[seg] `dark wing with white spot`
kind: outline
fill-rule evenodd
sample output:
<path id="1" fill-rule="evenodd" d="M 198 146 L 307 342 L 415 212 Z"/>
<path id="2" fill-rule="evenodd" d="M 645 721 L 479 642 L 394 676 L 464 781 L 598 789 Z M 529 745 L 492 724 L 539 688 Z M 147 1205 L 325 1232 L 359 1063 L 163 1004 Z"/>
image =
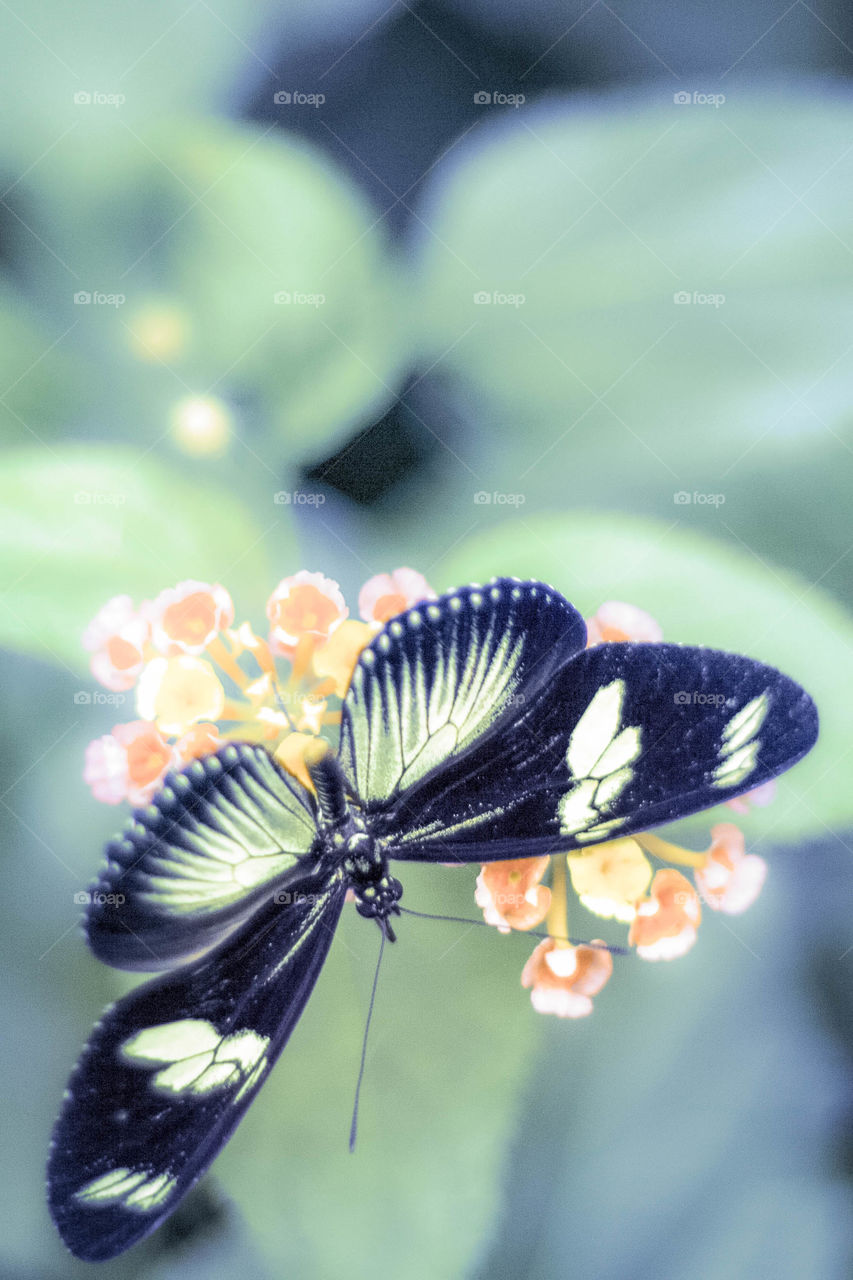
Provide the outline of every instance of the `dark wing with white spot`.
<path id="1" fill-rule="evenodd" d="M 339 870 L 306 885 L 288 904 L 271 900 L 222 947 L 197 964 L 149 982 L 108 1010 L 95 1030 L 72 1075 L 54 1134 L 47 1170 L 50 1211 L 65 1242 L 74 1255 L 92 1262 L 114 1257 L 154 1230 L 200 1177 L 228 1139 L 283 1048 L 304 1007 L 324 961 L 344 902 L 346 887 Z"/>
<path id="2" fill-rule="evenodd" d="M 505 730 L 567 660 L 584 648 L 587 633 L 582 617 L 559 593 L 542 583 L 497 579 L 485 586 L 469 586 L 416 606 L 392 620 L 361 654 L 344 703 L 339 756 L 357 794 L 368 810 L 391 805 L 404 794 L 409 798 L 430 794 L 433 779 Z"/>
<path id="3" fill-rule="evenodd" d="M 146 970 L 171 969 L 215 947 L 269 896 L 273 885 L 284 887 L 297 883 L 315 869 L 317 836 L 312 797 L 294 780 L 286 776 L 263 747 L 234 744 L 195 762 L 181 772 L 168 775 L 151 805 L 135 811 L 121 835 L 106 846 L 107 863 L 90 892 L 85 929 L 94 954 L 107 963 L 118 968 Z"/>
<path id="4" fill-rule="evenodd" d="M 574 848 L 639 831 L 692 814 L 733 797 L 787 770 L 811 748 L 818 734 L 815 705 L 799 685 L 776 670 L 747 658 L 708 649 L 667 644 L 602 644 L 577 654 L 493 736 L 458 761 L 450 760 L 423 785 L 374 808 L 370 828 L 390 843 L 393 857 L 431 861 L 487 861 Z"/>

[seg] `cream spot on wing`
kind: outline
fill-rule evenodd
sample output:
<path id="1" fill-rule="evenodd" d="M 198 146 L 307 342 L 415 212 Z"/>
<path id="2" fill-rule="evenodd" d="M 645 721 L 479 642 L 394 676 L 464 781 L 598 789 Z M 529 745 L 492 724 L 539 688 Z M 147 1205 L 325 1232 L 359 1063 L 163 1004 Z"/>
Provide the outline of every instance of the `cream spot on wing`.
<path id="1" fill-rule="evenodd" d="M 713 772 L 712 785 L 721 788 L 727 788 L 741 784 L 754 771 L 760 740 L 755 736 L 766 718 L 770 705 L 769 690 L 750 701 L 730 719 L 723 731 L 719 762 Z"/>
<path id="2" fill-rule="evenodd" d="M 132 1065 L 147 1068 L 161 1066 L 151 1079 L 151 1088 L 162 1094 L 200 1096 L 224 1088 L 240 1085 L 235 1102 L 259 1079 L 266 1067 L 269 1038 L 261 1036 L 248 1028 L 222 1037 L 211 1023 L 200 1020 L 187 1019 L 143 1030 L 120 1045 L 119 1054 Z"/>
<path id="3" fill-rule="evenodd" d="M 149 1212 L 166 1201 L 176 1186 L 176 1179 L 166 1172 L 151 1176 L 149 1171 L 133 1171 L 124 1167 L 109 1172 L 87 1183 L 74 1194 L 76 1199 L 92 1207 L 106 1207 L 119 1204 L 128 1209 L 137 1212 Z"/>
<path id="4" fill-rule="evenodd" d="M 558 814 L 561 831 L 583 840 L 602 838 L 622 822 L 621 818 L 606 818 L 607 811 L 632 780 L 634 771 L 631 765 L 642 753 L 642 735 L 639 726 L 620 727 L 625 690 L 624 681 L 617 679 L 597 691 L 571 734 L 566 759 L 574 784 L 559 803 Z"/>

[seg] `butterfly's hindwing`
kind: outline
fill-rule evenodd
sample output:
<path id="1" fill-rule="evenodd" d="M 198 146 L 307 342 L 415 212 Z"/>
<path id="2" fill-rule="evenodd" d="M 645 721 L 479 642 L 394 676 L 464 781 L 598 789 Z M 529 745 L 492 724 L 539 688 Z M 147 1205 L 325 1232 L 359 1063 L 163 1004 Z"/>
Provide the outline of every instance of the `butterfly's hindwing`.
<path id="1" fill-rule="evenodd" d="M 315 863 L 317 831 L 308 793 L 285 775 L 263 748 L 235 743 L 197 761 L 180 773 L 170 774 L 150 806 L 136 811 L 120 836 L 106 846 L 107 864 L 91 891 L 86 924 L 89 942 L 97 957 L 116 967 L 147 970 L 170 968 L 195 957 L 219 943 L 269 895 L 272 884 L 281 887 L 303 878 Z"/>
<path id="2" fill-rule="evenodd" d="M 147 983 L 108 1010 L 95 1030 L 71 1078 L 54 1135 L 48 1170 L 50 1208 L 64 1241 L 77 1256 L 93 1262 L 114 1256 L 152 1231 L 199 1178 L 228 1139 L 285 1044 L 302 1011 L 326 956 L 345 897 L 345 882 L 339 870 L 323 878 L 304 881 L 298 890 L 270 892 L 268 903 L 222 947 L 194 965 Z"/>
<path id="3" fill-rule="evenodd" d="M 797 684 L 774 669 L 747 658 L 706 649 L 667 644 L 605 644 L 575 655 L 494 735 L 459 760 L 451 760 L 420 789 L 403 794 L 373 814 L 374 831 L 391 845 L 394 857 L 433 861 L 486 861 L 579 847 L 662 824 L 710 807 L 785 771 L 812 747 L 818 731 L 814 704 Z"/>
<path id="4" fill-rule="evenodd" d="M 571 656 L 583 648 L 586 636 L 584 620 L 558 593 L 544 584 L 501 579 L 484 586 L 469 586 L 413 608 L 391 621 L 360 656 L 343 708 L 340 759 L 366 809 L 387 805 L 398 795 L 417 796 L 439 774 L 480 744 L 493 739 Z"/>

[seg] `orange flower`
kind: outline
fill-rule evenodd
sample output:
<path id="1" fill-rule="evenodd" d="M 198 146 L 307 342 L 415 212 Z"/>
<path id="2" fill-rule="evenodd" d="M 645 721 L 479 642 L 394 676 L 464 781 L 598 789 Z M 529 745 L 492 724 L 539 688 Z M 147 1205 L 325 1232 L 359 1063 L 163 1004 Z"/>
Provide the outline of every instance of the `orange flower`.
<path id="1" fill-rule="evenodd" d="M 124 691 L 132 688 L 144 664 L 144 652 L 150 636 L 150 625 L 143 612 L 136 611 L 129 595 L 121 595 L 113 598 L 104 605 L 84 632 L 83 641 L 84 648 L 93 654 L 90 664 L 92 674 L 105 687 L 114 691 Z"/>
<path id="2" fill-rule="evenodd" d="M 775 779 L 771 779 L 763 783 L 739 796 L 725 802 L 726 806 L 740 814 L 747 814 L 753 806 L 759 808 L 766 807 L 774 800 L 777 788 L 777 783 Z"/>
<path id="3" fill-rule="evenodd" d="M 401 567 L 388 574 L 378 574 L 368 580 L 360 590 L 358 601 L 360 615 L 365 621 L 384 623 L 421 600 L 435 600 L 436 594 L 423 575 L 407 567 Z"/>
<path id="4" fill-rule="evenodd" d="M 695 880 L 704 903 L 712 909 L 727 914 L 740 914 L 751 906 L 761 891 L 767 872 L 767 863 L 756 854 L 745 854 L 745 840 L 742 832 L 733 824 L 721 823 L 711 828 L 712 843 L 705 866 L 695 871 Z"/>
<path id="5" fill-rule="evenodd" d="M 625 602 L 609 601 L 601 605 L 593 617 L 587 620 L 588 646 L 603 643 L 632 641 L 637 642 L 660 642 L 664 636 L 659 625 L 648 613 L 636 606 Z"/>
<path id="6" fill-rule="evenodd" d="M 180 762 L 181 766 L 193 760 L 215 752 L 223 743 L 216 724 L 209 722 L 202 721 L 192 725 L 188 731 L 175 743 L 175 750 Z"/>
<path id="7" fill-rule="evenodd" d="M 521 979 L 522 987 L 531 988 L 531 1002 L 537 1012 L 575 1018 L 589 1015 L 593 1010 L 592 998 L 603 988 L 613 972 L 612 954 L 604 948 L 582 945 L 577 947 L 558 944 L 553 938 L 547 938 L 537 946 L 524 968 Z"/>
<path id="8" fill-rule="evenodd" d="M 185 733 L 194 722 L 217 720 L 224 710 L 225 697 L 223 687 L 212 665 L 204 659 L 183 655 L 167 658 L 156 658 L 148 663 L 140 678 L 137 690 L 137 709 L 140 716 L 148 720 L 154 720 L 163 732 L 177 735 Z"/>
<path id="9" fill-rule="evenodd" d="M 230 626 L 234 618 L 234 608 L 229 593 L 220 584 L 208 584 L 188 579 L 171 589 L 162 591 L 150 607 L 154 645 L 162 653 L 170 656 L 182 653 L 192 655 L 201 654 L 221 630 Z"/>
<path id="10" fill-rule="evenodd" d="M 270 621 L 270 643 L 274 652 L 287 654 L 297 643 L 302 636 L 310 635 L 325 642 L 347 616 L 348 611 L 338 584 L 320 574 L 304 570 L 281 580 L 267 602 L 267 615 Z"/>
<path id="11" fill-rule="evenodd" d="M 339 697 L 343 697 L 348 689 L 357 661 L 362 651 L 377 632 L 376 628 L 365 623 L 354 620 L 346 620 L 339 625 L 326 643 L 314 653 L 313 664 L 316 674 L 322 677 L 331 677 L 334 681 L 334 693 Z"/>
<path id="12" fill-rule="evenodd" d="M 672 868 L 663 868 L 656 873 L 651 885 L 649 897 L 638 902 L 636 916 L 631 926 L 628 942 L 637 949 L 637 954 L 647 960 L 672 959 L 685 954 L 696 941 L 698 925 L 701 919 L 701 910 L 697 891 L 680 872 Z"/>
<path id="13" fill-rule="evenodd" d="M 115 804 L 125 799 L 138 806 L 147 804 L 160 785 L 166 772 L 177 763 L 175 751 L 150 722 L 141 720 L 115 726 L 111 733 L 91 742 L 86 749 L 84 779 L 91 787 L 95 798 L 104 802 Z"/>
<path id="14" fill-rule="evenodd" d="M 550 860 L 548 856 L 542 857 L 501 861 L 484 865 L 476 881 L 475 902 L 483 910 L 485 922 L 508 934 L 513 929 L 531 929 L 543 921 L 549 910 L 551 899 L 551 890 L 539 883 L 548 868 Z"/>

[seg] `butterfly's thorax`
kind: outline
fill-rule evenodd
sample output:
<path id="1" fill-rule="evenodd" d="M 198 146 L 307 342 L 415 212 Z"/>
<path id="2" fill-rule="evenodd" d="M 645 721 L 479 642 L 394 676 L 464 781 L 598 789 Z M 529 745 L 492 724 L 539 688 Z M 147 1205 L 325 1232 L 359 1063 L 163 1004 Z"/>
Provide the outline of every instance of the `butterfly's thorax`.
<path id="1" fill-rule="evenodd" d="M 347 793 L 346 779 L 337 761 L 332 755 L 320 748 L 306 763 L 315 786 L 319 810 L 320 830 L 329 854 L 343 869 L 354 895 L 357 911 L 364 917 L 377 919 L 389 940 L 394 941 L 394 934 L 388 923 L 389 914 L 399 914 L 398 902 L 402 894 L 402 884 L 389 873 L 388 855 L 385 844 L 368 830 L 361 807 Z"/>

